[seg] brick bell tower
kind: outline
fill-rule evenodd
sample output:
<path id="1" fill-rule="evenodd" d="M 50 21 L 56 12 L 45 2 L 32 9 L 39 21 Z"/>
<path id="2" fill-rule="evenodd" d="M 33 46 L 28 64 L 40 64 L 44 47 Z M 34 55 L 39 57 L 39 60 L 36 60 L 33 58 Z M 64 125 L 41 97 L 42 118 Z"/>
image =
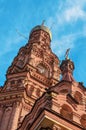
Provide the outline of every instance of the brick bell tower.
<path id="1" fill-rule="evenodd" d="M 54 86 L 51 87 L 47 89 L 39 99 L 37 99 L 30 113 L 27 114 L 19 128 L 16 130 L 86 130 L 86 89 L 83 85 L 83 84 L 74 80 L 73 76 L 74 66 L 74 62 L 66 56 L 66 57 L 62 62 L 60 66 L 60 67 L 62 74 L 62 78 L 59 83 L 58 83 Z M 67 49 L 67 51 L 66 54 L 68 51 Z"/>
<path id="2" fill-rule="evenodd" d="M 35 100 L 40 97 L 45 90 L 45 88 L 49 88 L 49 87 L 54 85 L 58 83 L 59 82 L 60 74 L 59 61 L 58 57 L 54 54 L 53 53 L 50 47 L 50 44 L 52 37 L 50 30 L 45 26 L 43 25 L 39 25 L 35 27 L 31 31 L 28 42 L 24 47 L 20 48 L 20 49 L 17 56 L 14 59 L 10 67 L 8 68 L 6 76 L 6 81 L 3 87 L 4 88 L 0 88 L 0 130 L 16 130 L 20 125 L 22 121 L 25 116 L 31 109 L 34 104 Z"/>

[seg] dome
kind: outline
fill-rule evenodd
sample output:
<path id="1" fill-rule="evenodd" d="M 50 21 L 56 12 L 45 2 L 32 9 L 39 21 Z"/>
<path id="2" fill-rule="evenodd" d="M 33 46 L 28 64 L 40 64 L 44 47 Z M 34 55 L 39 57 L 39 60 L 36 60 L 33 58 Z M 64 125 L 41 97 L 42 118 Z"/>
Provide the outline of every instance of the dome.
<path id="1" fill-rule="evenodd" d="M 60 66 L 60 68 L 66 67 L 67 65 L 71 65 L 69 66 L 71 67 L 73 68 L 70 68 L 74 70 L 75 66 L 74 67 L 74 62 L 69 59 L 64 59 L 66 60 L 63 60 Z M 64 66 L 64 65 L 65 65 L 66 66 Z M 64 67 L 62 67 L 62 66 L 63 66 Z"/>
<path id="2" fill-rule="evenodd" d="M 42 29 L 40 30 L 43 30 L 49 34 L 50 38 L 50 41 L 52 39 L 52 35 L 50 29 L 47 27 L 43 25 L 38 25 L 36 26 L 32 29 L 30 34 L 34 31 Z"/>

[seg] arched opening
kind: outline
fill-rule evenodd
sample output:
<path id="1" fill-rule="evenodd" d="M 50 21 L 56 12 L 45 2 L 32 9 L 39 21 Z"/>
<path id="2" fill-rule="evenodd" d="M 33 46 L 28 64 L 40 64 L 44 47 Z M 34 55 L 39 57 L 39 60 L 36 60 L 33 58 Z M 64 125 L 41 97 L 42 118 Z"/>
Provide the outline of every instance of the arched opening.
<path id="1" fill-rule="evenodd" d="M 37 70 L 38 72 L 43 75 L 47 77 L 48 79 L 49 75 L 49 70 L 48 69 L 44 64 L 40 63 L 39 65 L 38 63 Z"/>
<path id="2" fill-rule="evenodd" d="M 63 89 L 59 91 L 61 92 L 59 93 L 64 94 L 68 94 L 69 90 L 67 89 Z"/>
<path id="3" fill-rule="evenodd" d="M 68 105 L 64 104 L 61 109 L 60 112 L 63 117 L 69 120 L 72 120 L 73 118 L 73 111 L 72 110 Z"/>
<path id="4" fill-rule="evenodd" d="M 85 128 L 86 128 L 86 114 L 83 114 L 81 117 L 80 121 L 82 126 Z"/>
<path id="5" fill-rule="evenodd" d="M 80 92 L 76 91 L 74 95 L 74 97 L 78 103 L 82 103 L 82 94 Z"/>

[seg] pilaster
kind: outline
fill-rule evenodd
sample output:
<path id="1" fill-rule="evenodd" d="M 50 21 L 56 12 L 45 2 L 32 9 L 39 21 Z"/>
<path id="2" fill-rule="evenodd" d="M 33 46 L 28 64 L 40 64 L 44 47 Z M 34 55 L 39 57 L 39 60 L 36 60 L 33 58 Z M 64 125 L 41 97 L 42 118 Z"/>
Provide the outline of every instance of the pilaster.
<path id="1" fill-rule="evenodd" d="M 19 102 L 17 102 L 13 104 L 13 107 L 11 116 L 10 121 L 8 127 L 8 129 L 6 130 L 16 130 L 18 125 L 18 121 L 20 113 L 22 106 L 23 105 Z"/>

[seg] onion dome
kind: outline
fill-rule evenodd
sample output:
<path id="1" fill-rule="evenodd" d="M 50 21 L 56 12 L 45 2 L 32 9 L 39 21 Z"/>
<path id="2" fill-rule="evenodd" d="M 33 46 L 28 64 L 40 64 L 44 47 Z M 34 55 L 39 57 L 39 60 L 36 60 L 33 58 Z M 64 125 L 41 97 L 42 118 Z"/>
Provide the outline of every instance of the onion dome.
<path id="1" fill-rule="evenodd" d="M 48 33 L 50 37 L 50 40 L 52 40 L 52 35 L 50 29 L 42 24 L 43 25 L 38 25 L 33 28 L 30 33 L 30 36 L 34 31 L 41 30 L 42 30 Z"/>
<path id="2" fill-rule="evenodd" d="M 74 68 L 74 64 L 73 61 L 70 60 L 68 56 L 69 54 L 70 48 L 66 50 L 65 56 L 65 60 L 63 60 L 60 66 L 60 67 L 62 74 L 62 80 L 71 81 L 69 82 L 75 81 L 73 77 L 73 71 L 75 67 Z"/>
<path id="3" fill-rule="evenodd" d="M 74 67 L 74 63 L 69 59 L 64 59 L 66 60 L 63 60 L 60 66 L 60 67 L 62 74 L 62 80 L 70 81 L 72 81 L 70 82 L 75 81 L 72 74 L 73 74 Z"/>

